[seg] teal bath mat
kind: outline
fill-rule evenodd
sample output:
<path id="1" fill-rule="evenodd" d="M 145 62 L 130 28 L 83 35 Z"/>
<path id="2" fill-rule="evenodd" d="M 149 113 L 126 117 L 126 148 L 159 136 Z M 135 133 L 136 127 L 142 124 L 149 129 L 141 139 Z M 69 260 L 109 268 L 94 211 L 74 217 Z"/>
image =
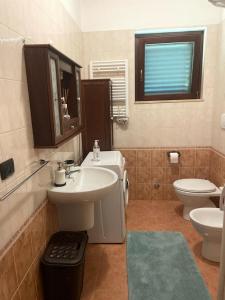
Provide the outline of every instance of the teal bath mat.
<path id="1" fill-rule="evenodd" d="M 177 232 L 128 232 L 127 249 L 128 278 L 129 296 L 129 300 L 210 300 L 211 298 L 189 250 L 186 242 L 182 234 Z"/>

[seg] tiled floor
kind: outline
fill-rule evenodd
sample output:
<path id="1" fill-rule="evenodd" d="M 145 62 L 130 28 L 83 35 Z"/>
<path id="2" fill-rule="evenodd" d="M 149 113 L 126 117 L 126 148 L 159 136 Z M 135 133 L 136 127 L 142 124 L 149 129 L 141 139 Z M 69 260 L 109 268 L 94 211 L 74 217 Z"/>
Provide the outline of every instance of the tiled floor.
<path id="1" fill-rule="evenodd" d="M 127 213 L 127 224 L 128 230 L 143 231 L 179 231 L 183 233 L 187 240 L 203 277 L 210 291 L 213 300 L 216 300 L 216 294 L 218 281 L 219 265 L 208 261 L 202 258 L 200 254 L 201 248 L 201 239 L 192 227 L 191 223 L 182 219 L 182 207 L 178 201 L 163 201 L 153 202 L 140 200 L 142 201 L 130 201 Z M 85 276 L 82 300 L 128 300 L 128 295 L 126 265 L 126 249 L 124 244 L 122 245 L 88 245 L 86 257 Z"/>

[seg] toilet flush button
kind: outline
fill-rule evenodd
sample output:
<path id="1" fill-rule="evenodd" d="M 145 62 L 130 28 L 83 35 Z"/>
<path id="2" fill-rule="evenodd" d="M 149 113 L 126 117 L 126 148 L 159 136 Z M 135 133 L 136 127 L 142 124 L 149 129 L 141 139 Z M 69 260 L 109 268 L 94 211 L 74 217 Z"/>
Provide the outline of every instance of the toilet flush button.
<path id="1" fill-rule="evenodd" d="M 222 129 L 225 129 L 225 114 L 224 112 L 221 116 L 220 124 Z"/>

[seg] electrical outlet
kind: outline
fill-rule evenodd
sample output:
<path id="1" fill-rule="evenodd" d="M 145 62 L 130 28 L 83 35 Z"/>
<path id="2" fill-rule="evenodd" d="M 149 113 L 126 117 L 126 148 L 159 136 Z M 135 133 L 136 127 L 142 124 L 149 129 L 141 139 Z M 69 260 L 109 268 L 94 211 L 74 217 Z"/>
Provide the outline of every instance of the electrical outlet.
<path id="1" fill-rule="evenodd" d="M 0 169 L 1 179 L 4 180 L 8 178 L 10 176 L 15 172 L 14 162 L 13 158 L 10 159 L 1 163 L 0 165 Z"/>

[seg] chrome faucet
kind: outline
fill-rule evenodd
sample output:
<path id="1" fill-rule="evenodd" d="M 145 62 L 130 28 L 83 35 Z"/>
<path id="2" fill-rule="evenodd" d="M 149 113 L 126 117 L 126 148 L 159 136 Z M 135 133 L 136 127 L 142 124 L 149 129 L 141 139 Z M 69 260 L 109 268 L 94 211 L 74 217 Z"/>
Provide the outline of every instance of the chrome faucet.
<path id="1" fill-rule="evenodd" d="M 80 169 L 71 170 L 71 167 L 76 167 L 79 165 L 73 162 L 75 161 L 71 160 L 66 160 L 65 162 L 64 160 L 64 164 L 65 174 L 67 178 L 72 178 L 70 177 L 71 175 L 72 174 L 76 172 L 80 172 Z"/>
<path id="2" fill-rule="evenodd" d="M 66 173 L 65 173 L 67 178 L 72 178 L 70 177 L 71 175 L 72 174 L 78 172 L 80 172 L 80 169 L 77 169 L 75 170 L 70 171 L 72 170 L 67 171 L 66 169 Z"/>

